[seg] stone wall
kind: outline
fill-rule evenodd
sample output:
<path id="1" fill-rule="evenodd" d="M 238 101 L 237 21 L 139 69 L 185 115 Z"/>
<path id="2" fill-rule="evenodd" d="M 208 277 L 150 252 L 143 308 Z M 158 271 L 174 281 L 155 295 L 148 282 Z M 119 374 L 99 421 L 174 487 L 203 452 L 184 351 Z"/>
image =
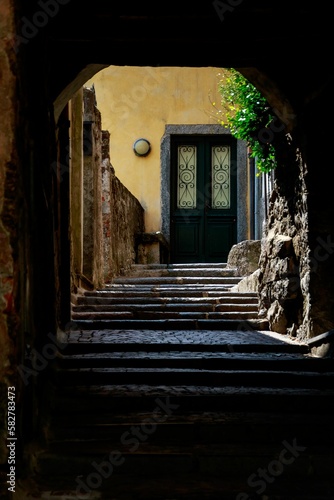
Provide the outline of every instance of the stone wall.
<path id="1" fill-rule="evenodd" d="M 102 217 L 102 174 L 101 170 L 102 160 L 102 149 L 101 115 L 95 104 L 95 93 L 93 89 L 84 88 L 83 97 L 84 101 L 83 132 L 83 274 L 92 284 L 96 288 L 102 287 L 104 282 L 103 273 L 103 249 L 102 242 L 103 238 Z"/>
<path id="2" fill-rule="evenodd" d="M 259 302 L 260 316 L 265 317 L 269 320 L 271 330 L 279 333 L 306 338 L 309 334 L 310 324 L 309 307 L 310 295 L 308 283 L 308 279 L 310 268 L 309 262 L 307 192 L 305 178 L 306 170 L 299 151 L 295 149 L 289 140 L 290 149 L 282 147 L 278 152 L 279 163 L 275 173 L 274 187 L 269 200 L 268 218 L 262 243 L 259 265 Z"/>
<path id="3" fill-rule="evenodd" d="M 122 183 L 115 174 L 115 171 L 110 162 L 109 151 L 109 139 L 110 135 L 108 131 L 102 131 L 102 207 L 103 235 L 104 283 L 112 282 L 113 277 L 127 273 L 132 265 L 137 261 L 137 245 L 138 235 L 144 233 L 144 210 L 140 203 Z"/>
<path id="4" fill-rule="evenodd" d="M 125 274 L 136 261 L 136 248 L 137 236 L 144 232 L 144 210 L 138 201 L 119 180 L 116 175 L 111 173 L 111 188 L 110 192 L 111 204 L 111 215 L 110 219 L 111 223 L 110 240 L 110 250 L 112 257 L 112 265 L 106 278 L 106 281 L 110 281 L 114 277 L 120 275 Z"/>
<path id="5" fill-rule="evenodd" d="M 101 114 L 97 106 L 94 88 L 84 88 L 72 99 L 72 154 L 71 177 L 71 227 L 72 249 L 71 259 L 72 291 L 76 293 L 77 288 L 101 288 L 116 276 L 126 273 L 136 261 L 138 235 L 144 233 L 144 211 L 139 202 L 119 180 L 110 161 L 109 145 L 110 133 L 101 129 Z M 81 151 L 81 158 L 77 158 Z"/>

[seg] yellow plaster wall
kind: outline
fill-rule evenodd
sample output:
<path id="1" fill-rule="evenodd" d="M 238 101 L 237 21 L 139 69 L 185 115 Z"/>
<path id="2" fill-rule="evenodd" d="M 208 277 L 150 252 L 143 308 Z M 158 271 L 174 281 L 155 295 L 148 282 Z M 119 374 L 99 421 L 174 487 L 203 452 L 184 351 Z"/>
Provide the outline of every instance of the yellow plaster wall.
<path id="1" fill-rule="evenodd" d="M 145 210 L 145 231 L 150 232 L 161 230 L 160 185 L 160 143 L 165 131 L 165 125 L 216 124 L 215 110 L 210 102 L 221 102 L 218 92 L 219 68 L 159 67 L 145 67 L 111 66 L 96 74 L 85 86 L 90 87 L 94 84 L 96 95 L 97 105 L 102 117 L 102 129 L 110 131 L 110 158 L 116 174 L 121 181 L 139 201 Z M 151 153 L 146 157 L 137 157 L 133 151 L 133 143 L 140 137 L 146 138 L 151 144 Z"/>

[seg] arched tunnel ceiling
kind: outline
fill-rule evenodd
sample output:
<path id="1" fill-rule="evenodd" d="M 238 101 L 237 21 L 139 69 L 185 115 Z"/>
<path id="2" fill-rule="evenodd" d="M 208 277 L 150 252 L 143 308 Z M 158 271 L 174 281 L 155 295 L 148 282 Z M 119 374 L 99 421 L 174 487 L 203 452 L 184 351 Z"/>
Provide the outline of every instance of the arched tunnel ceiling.
<path id="1" fill-rule="evenodd" d="M 301 105 L 323 85 L 327 84 L 330 74 L 326 67 L 326 43 L 329 37 L 331 18 L 323 7 L 317 8 L 314 4 L 298 0 L 218 0 L 208 1 L 172 0 L 165 2 L 128 0 L 124 2 L 97 0 L 86 2 L 79 0 L 58 0 L 59 8 L 56 15 L 50 16 L 48 24 L 42 29 L 40 38 L 46 48 L 49 65 L 51 97 L 55 100 L 85 68 L 102 67 L 106 65 L 224 67 L 245 68 L 251 79 L 253 75 L 264 74 L 267 82 L 273 81 L 284 95 L 297 107 Z M 41 2 L 35 1 L 23 7 L 22 15 L 29 19 L 40 9 Z M 317 70 L 324 63 L 321 73 Z M 256 77 L 257 83 L 262 80 Z"/>

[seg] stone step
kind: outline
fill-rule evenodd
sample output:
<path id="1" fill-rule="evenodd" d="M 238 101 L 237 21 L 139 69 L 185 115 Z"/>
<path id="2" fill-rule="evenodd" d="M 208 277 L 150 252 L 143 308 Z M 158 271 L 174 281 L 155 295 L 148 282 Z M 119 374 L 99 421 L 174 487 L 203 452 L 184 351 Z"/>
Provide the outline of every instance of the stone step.
<path id="1" fill-rule="evenodd" d="M 146 423 L 147 434 L 139 428 L 136 435 L 131 433 L 131 429 L 119 436 L 119 440 L 91 442 L 87 440 L 83 442 L 70 441 L 67 445 L 63 443 L 56 443 L 47 450 L 38 454 L 35 459 L 35 472 L 43 476 L 56 474 L 60 478 L 75 481 L 77 477 L 86 477 L 95 472 L 100 470 L 101 477 L 112 469 L 112 476 L 122 475 L 125 482 L 128 475 L 142 475 L 148 477 L 155 475 L 167 478 L 182 474 L 201 475 L 210 472 L 211 477 L 243 478 L 247 479 L 252 472 L 271 463 L 285 447 L 287 457 L 299 458 L 298 467 L 292 468 L 287 474 L 296 481 L 302 477 L 307 477 L 310 467 L 313 466 L 312 476 L 317 480 L 328 477 L 327 473 L 334 465 L 334 457 L 321 445 L 310 445 L 294 437 L 286 438 L 281 442 L 266 444 L 260 442 L 256 445 L 238 444 L 227 444 L 206 446 L 199 443 L 192 446 L 188 444 L 178 445 L 167 441 L 159 446 L 155 446 L 149 442 L 151 432 L 154 424 Z M 109 457 L 111 457 L 114 467 L 110 467 Z"/>
<path id="2" fill-rule="evenodd" d="M 262 330 L 268 330 L 268 321 L 260 319 L 242 319 L 239 315 L 238 319 L 233 318 L 227 319 L 204 319 L 180 317 L 171 319 L 159 319 L 151 317 L 147 319 L 130 319 L 125 311 L 121 319 L 72 319 L 72 330 L 93 330 L 91 329 L 101 330 L 105 329 L 110 330 L 132 330 L 136 329 L 141 330 L 221 330 L 238 330 L 242 329 L 251 331 Z"/>
<path id="3" fill-rule="evenodd" d="M 146 491 L 153 474 L 157 482 L 153 489 L 155 498 L 189 498 L 190 492 L 200 492 L 200 499 L 233 498 L 253 494 L 248 480 L 251 475 L 273 463 L 284 449 L 294 450 L 300 462 L 297 469 L 284 476 L 286 483 L 280 482 L 282 489 L 293 493 L 293 485 L 307 477 L 312 467 L 312 487 L 317 486 L 318 495 L 328 477 L 328 470 L 333 467 L 333 457 L 328 446 L 328 429 L 332 427 L 334 391 L 333 386 L 320 383 L 318 387 L 296 387 L 296 383 L 275 387 L 267 386 L 267 373 L 263 373 L 261 388 L 248 383 L 235 386 L 223 385 L 179 385 L 180 377 L 170 385 L 159 385 L 150 377 L 147 384 L 141 384 L 135 368 L 135 382 L 127 385 L 97 383 L 88 371 L 86 381 L 80 376 L 80 383 L 71 384 L 71 377 L 65 375 L 63 384 L 58 382 L 48 393 L 52 418 L 45 437 L 45 447 L 31 453 L 36 481 L 50 485 L 50 476 L 54 482 L 55 491 L 75 492 L 75 498 L 86 498 L 98 489 L 98 498 L 110 499 L 111 490 L 114 498 L 129 500 Z M 305 347 L 291 343 L 286 346 L 300 349 L 294 354 L 285 353 L 281 359 L 288 363 L 293 361 L 320 362 L 325 360 L 310 359 L 303 354 Z M 237 362 L 263 361 L 269 369 L 270 359 L 275 362 L 281 357 L 255 354 L 234 355 Z M 96 341 L 121 340 L 122 334 L 100 332 L 100 339 L 93 331 L 83 344 L 92 349 L 94 336 Z M 268 348 L 274 345 L 283 347 L 284 342 L 268 334 Z M 175 352 L 163 353 L 157 351 L 157 359 L 175 359 Z M 82 345 L 72 333 L 69 345 L 75 348 Z M 271 489 L 275 499 L 287 499 L 282 492 Z M 194 356 L 194 352 L 180 351 L 181 358 Z M 329 370 L 331 362 L 327 360 L 323 366 L 324 371 Z M 326 483 L 325 491 L 329 494 L 333 485 Z M 109 459 L 116 460 L 111 474 Z M 119 359 L 117 352 L 112 352 L 110 358 Z M 206 341 L 214 342 L 212 331 Z M 240 339 L 246 332 L 240 332 L 239 348 L 243 347 Z M 124 477 L 131 487 L 124 488 Z M 163 336 L 172 336 L 172 332 L 162 332 Z M 97 488 L 92 488 L 93 480 L 99 483 Z M 258 332 L 253 332 L 252 337 L 263 336 Z M 182 496 L 182 485 L 186 490 L 186 497 Z M 91 353 L 86 358 L 99 359 Z M 176 338 L 181 337 L 180 332 L 173 332 Z M 310 428 L 317 428 L 318 432 L 310 433 Z M 143 332 L 132 332 L 133 338 Z M 153 332 L 145 332 L 153 340 Z M 217 359 L 217 353 L 211 352 L 213 359 Z M 136 341 L 142 344 L 143 336 Z M 168 489 L 165 482 L 172 482 Z M 128 357 L 123 363 L 128 366 Z M 219 482 L 224 477 L 223 486 Z"/>
<path id="4" fill-rule="evenodd" d="M 267 389 L 267 411 L 256 403 L 263 401 L 258 392 L 249 391 L 238 411 L 222 411 L 227 401 L 228 388 L 216 388 L 216 394 L 204 399 L 208 388 L 203 388 L 202 412 L 197 412 L 198 388 L 174 387 L 173 391 L 141 387 L 130 387 L 96 388 L 98 399 L 91 399 L 92 387 L 81 386 L 82 399 L 71 397 L 68 405 L 65 398 L 72 393 L 65 387 L 60 412 L 52 411 L 52 430 L 57 429 L 58 433 L 49 432 L 44 447 L 29 450 L 34 469 L 34 478 L 40 492 L 47 484 L 47 492 L 40 498 L 52 500 L 67 498 L 96 498 L 129 500 L 135 498 L 184 499 L 252 498 L 255 486 L 249 479 L 267 471 L 266 493 L 276 499 L 305 500 L 305 485 L 311 470 L 310 491 L 319 498 L 329 500 L 334 489 L 330 472 L 333 466 L 333 455 L 330 451 L 333 437 L 327 430 L 332 427 L 333 408 L 329 400 L 334 398 L 329 392 L 323 400 L 329 407 L 319 405 L 316 411 L 305 411 L 308 403 L 301 404 L 303 391 L 275 391 Z M 308 390 L 303 393 L 315 403 L 320 398 L 321 391 Z M 221 411 L 210 412 L 209 398 L 220 404 Z M 147 399 L 151 402 L 146 412 L 140 411 Z M 300 482 L 303 481 L 303 494 L 298 496 Z M 277 479 L 277 466 L 285 467 Z M 154 496 L 148 498 L 147 491 L 154 491 Z M 234 394 L 240 402 L 241 391 Z M 120 413 L 131 406 L 132 412 Z M 32 482 L 28 470 L 26 480 Z M 280 456 L 287 459 L 280 463 Z M 72 414 L 70 405 L 77 414 Z M 290 396 L 291 405 L 286 404 Z M 156 480 L 151 484 L 153 475 Z"/>
<path id="5" fill-rule="evenodd" d="M 126 272 L 126 276 L 130 277 L 143 276 L 153 276 L 151 277 L 174 275 L 190 275 L 200 275 L 204 276 L 209 275 L 219 275 L 222 273 L 229 275 L 236 274 L 236 268 L 227 267 L 227 263 L 200 263 L 188 264 L 184 264 L 135 264 Z"/>
<path id="6" fill-rule="evenodd" d="M 322 373 L 333 373 L 333 363 L 331 359 L 316 358 L 300 353 L 281 352 L 247 353 L 230 352 L 173 350 L 156 352 L 139 350 L 137 351 L 118 351 L 98 353 L 92 352 L 85 353 L 59 354 L 57 361 L 57 366 L 62 369 L 95 368 L 143 368 L 188 368 L 200 370 L 218 370 L 218 369 L 243 371 L 254 370 L 255 366 L 258 370 L 279 371 Z"/>
<path id="7" fill-rule="evenodd" d="M 170 319 L 175 320 L 193 319 L 214 320 L 235 320 L 240 322 L 253 319 L 256 320 L 258 316 L 257 309 L 249 308 L 246 310 L 222 310 L 203 305 L 194 307 L 187 305 L 172 307 L 156 307 L 148 305 L 147 307 L 144 306 L 120 307 L 96 310 L 84 307 L 79 309 L 74 309 L 72 316 L 72 321 L 81 320 L 101 321 L 124 319 L 137 320 L 166 320 Z"/>
<path id="8" fill-rule="evenodd" d="M 198 294 L 203 294 L 207 293 L 216 294 L 221 297 L 234 296 L 246 297 L 247 296 L 252 297 L 257 296 L 257 292 L 235 292 L 230 290 L 230 287 L 219 283 L 214 284 L 198 283 L 183 284 L 173 283 L 159 283 L 158 281 L 154 283 L 148 281 L 147 283 L 119 284 L 113 284 L 107 285 L 102 289 L 88 291 L 88 290 L 83 291 L 82 296 L 89 297 L 106 297 L 115 295 L 117 293 L 124 293 L 128 292 L 156 294 L 155 296 L 160 293 L 180 292 L 186 297 L 189 293 L 194 292 Z M 205 297 L 207 295 L 197 295 Z"/>
<path id="9" fill-rule="evenodd" d="M 260 478 L 261 469 L 267 474 L 266 467 L 271 466 L 273 459 L 266 461 L 257 470 L 256 467 L 247 470 L 246 474 L 231 478 L 227 475 L 212 475 L 210 470 L 185 474 L 180 473 L 170 474 L 156 474 L 142 473 L 127 475 L 126 480 L 123 474 L 109 474 L 106 466 L 104 479 L 93 467 L 86 476 L 80 475 L 77 483 L 77 477 L 59 476 L 53 472 L 58 468 L 53 464 L 54 470 L 43 475 L 39 474 L 36 479 L 32 478 L 26 478 L 27 491 L 35 486 L 35 491 L 43 491 L 43 496 L 38 497 L 45 500 L 149 500 L 250 500 L 261 498 L 255 493 L 264 489 L 267 494 L 263 499 L 286 500 L 333 500 L 334 490 L 330 472 L 326 469 L 328 475 L 314 476 L 310 479 L 308 475 L 295 475 L 298 480 L 294 480 L 293 472 L 298 466 L 298 460 L 291 460 L 291 470 L 288 465 L 284 466 L 278 480 L 272 475 L 267 476 L 268 482 Z M 17 487 L 17 497 L 21 500 L 31 500 L 31 495 L 24 492 L 24 482 Z M 210 468 L 214 466 L 213 459 Z M 252 484 L 250 477 L 254 480 Z"/>
<path id="10" fill-rule="evenodd" d="M 199 367 L 189 368 L 163 367 L 153 368 L 149 367 L 141 368 L 137 366 L 132 368 L 125 364 L 121 367 L 111 368 L 69 368 L 56 370 L 53 375 L 55 383 L 68 385 L 87 384 L 103 385 L 120 384 L 128 385 L 135 384 L 167 385 L 171 386 L 177 384 L 215 387 L 232 386 L 273 387 L 327 388 L 334 387 L 334 372 L 300 371 L 296 369 L 290 371 L 276 367 L 270 370 L 253 367 L 248 369 L 207 369 Z"/>
<path id="11" fill-rule="evenodd" d="M 309 445 L 319 445 L 323 439 L 329 444 L 334 444 L 334 434 L 327 435 L 327 426 L 332 418 L 332 413 L 324 415 L 304 412 L 290 413 L 282 411 L 262 413 L 245 408 L 241 411 L 230 412 L 226 411 L 216 412 L 205 411 L 201 412 L 182 412 L 182 408 L 177 408 L 173 401 L 164 398 L 157 398 L 150 411 L 140 411 L 123 413 L 111 412 L 96 413 L 93 421 L 90 413 L 84 412 L 79 419 L 68 418 L 68 411 L 58 412 L 53 412 L 46 438 L 47 443 L 70 442 L 82 446 L 85 441 L 117 440 L 128 430 L 134 427 L 141 427 L 154 420 L 156 432 L 151 433 L 149 439 L 150 443 L 164 445 L 168 440 L 169 445 L 182 443 L 186 446 L 200 444 L 211 448 L 212 445 L 223 444 L 230 447 L 234 444 L 250 446 L 255 443 L 268 445 L 281 442 L 285 439 L 297 438 L 302 442 Z M 166 418 L 153 418 L 159 408 L 159 413 L 165 412 Z M 317 428 L 317 433 L 310 433 L 310 427 Z"/>
<path id="12" fill-rule="evenodd" d="M 115 285 L 132 285 L 149 284 L 152 286 L 156 284 L 163 285 L 170 284 L 183 285 L 181 284 L 196 285 L 202 284 L 203 285 L 211 284 L 231 286 L 239 283 L 242 278 L 234 275 L 222 276 L 223 275 L 215 276 L 210 273 L 206 276 L 199 276 L 196 272 L 192 277 L 187 274 L 183 276 L 170 276 L 148 277 L 141 276 L 137 277 L 122 277 L 114 278 L 112 283 L 110 285 L 106 285 L 106 289 L 111 288 Z"/>
<path id="13" fill-rule="evenodd" d="M 234 333 L 231 339 L 227 332 L 200 331 L 190 332 L 115 331 L 99 332 L 93 331 L 87 332 L 71 332 L 68 343 L 59 355 L 54 371 L 56 383 L 71 385 L 91 384 L 98 385 L 122 384 L 163 385 L 171 386 L 180 384 L 215 387 L 227 386 L 329 388 L 333 383 L 334 372 L 331 359 L 311 357 L 308 346 L 303 344 L 283 341 L 271 335 L 252 332 L 240 331 L 238 336 Z"/>
<path id="14" fill-rule="evenodd" d="M 133 270 L 148 270 L 153 269 L 151 270 L 160 269 L 175 269 L 184 268 L 192 270 L 192 269 L 215 268 L 219 268 L 223 269 L 228 267 L 226 262 L 216 263 L 209 262 L 205 263 L 199 262 L 201 263 L 171 263 L 167 264 L 167 263 L 163 264 L 159 263 L 143 264 L 132 264 L 130 271 Z"/>
<path id="15" fill-rule="evenodd" d="M 230 330 L 226 329 L 210 330 L 201 329 L 185 330 L 160 330 L 144 329 L 140 330 L 122 329 L 107 329 L 101 330 L 95 329 L 87 330 L 73 329 L 67 335 L 62 344 L 60 355 L 64 354 L 110 352 L 127 352 L 137 350 L 157 353 L 161 352 L 172 351 L 181 353 L 185 351 L 192 352 L 247 353 L 284 353 L 310 355 L 310 349 L 307 344 L 293 341 L 281 335 L 269 331 L 247 330 Z"/>
<path id="16" fill-rule="evenodd" d="M 49 408 L 55 418 L 67 415 L 72 423 L 80 420 L 83 414 L 93 422 L 99 422 L 101 418 L 112 418 L 116 415 L 137 412 L 149 412 L 155 408 L 158 400 L 173 405 L 173 415 L 186 414 L 228 412 L 256 413 L 267 415 L 286 414 L 288 415 L 302 413 L 316 416 L 333 415 L 334 401 L 334 387 L 328 387 L 269 387 L 265 385 L 262 387 L 247 385 L 230 386 L 226 384 L 222 386 L 186 385 L 176 384 L 172 386 L 168 385 L 142 384 L 118 384 L 100 385 L 88 384 L 75 386 L 64 384 L 60 387 L 49 381 L 45 397 L 49 399 Z"/>
<path id="17" fill-rule="evenodd" d="M 232 277 L 237 276 L 237 269 L 230 269 L 219 267 L 205 267 L 197 268 L 179 267 L 175 268 L 175 267 L 170 266 L 163 268 L 133 268 L 126 274 L 126 278 L 132 278 L 143 277 L 147 278 L 168 277 L 197 277 L 201 278 L 206 277 Z"/>
<path id="18" fill-rule="evenodd" d="M 229 291 L 230 286 L 220 285 L 166 285 L 162 286 L 156 285 L 113 285 L 101 290 L 90 291 L 86 291 L 81 294 L 71 296 L 74 304 L 79 300 L 117 298 L 146 298 L 151 297 L 174 298 L 178 297 L 183 298 L 202 297 L 225 298 L 232 301 L 237 299 L 241 300 L 249 298 L 253 300 L 258 298 L 256 292 L 241 292 L 236 294 Z"/>
<path id="19" fill-rule="evenodd" d="M 151 299 L 149 298 L 138 303 L 137 300 L 133 299 L 125 303 L 121 301 L 104 304 L 88 304 L 83 302 L 79 305 L 73 306 L 72 310 L 75 312 L 86 311 L 84 312 L 115 311 L 131 311 L 135 310 L 166 311 L 170 310 L 183 311 L 191 311 L 195 310 L 202 311 L 249 311 L 249 310 L 257 312 L 257 303 L 253 303 L 249 304 L 248 302 L 236 303 L 220 302 L 220 299 L 209 299 L 204 297 L 200 299 L 185 298 L 179 299 Z"/>
<path id="20" fill-rule="evenodd" d="M 152 292 L 139 292 L 136 294 L 135 292 L 103 295 L 97 293 L 93 295 L 81 295 L 73 296 L 73 305 L 78 306 L 84 305 L 89 306 L 98 306 L 107 307 L 110 305 L 119 304 L 123 305 L 142 304 L 144 305 L 149 304 L 204 304 L 225 304 L 229 307 L 240 307 L 243 305 L 257 307 L 258 302 L 258 298 L 256 294 L 252 295 L 245 295 L 243 294 L 235 295 L 218 292 L 219 293 L 208 292 L 204 297 L 201 291 L 197 296 L 193 294 L 189 295 L 185 292 L 174 293 L 171 291 L 159 295 Z"/>

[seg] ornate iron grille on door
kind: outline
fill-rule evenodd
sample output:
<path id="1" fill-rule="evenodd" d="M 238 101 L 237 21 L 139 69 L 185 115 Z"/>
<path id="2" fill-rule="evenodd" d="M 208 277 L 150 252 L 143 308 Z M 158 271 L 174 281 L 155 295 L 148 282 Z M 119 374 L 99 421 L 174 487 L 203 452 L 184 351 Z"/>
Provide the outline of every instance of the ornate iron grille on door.
<path id="1" fill-rule="evenodd" d="M 211 208 L 216 209 L 226 209 L 230 208 L 231 201 L 230 190 L 230 146 L 213 146 L 211 156 L 212 160 L 211 171 L 211 189 L 212 195 L 211 204 Z"/>
<path id="2" fill-rule="evenodd" d="M 190 145 L 183 145 L 178 147 L 177 184 L 177 207 L 181 209 L 191 209 L 196 208 L 197 201 L 196 197 L 197 189 L 197 165 L 196 146 Z"/>

